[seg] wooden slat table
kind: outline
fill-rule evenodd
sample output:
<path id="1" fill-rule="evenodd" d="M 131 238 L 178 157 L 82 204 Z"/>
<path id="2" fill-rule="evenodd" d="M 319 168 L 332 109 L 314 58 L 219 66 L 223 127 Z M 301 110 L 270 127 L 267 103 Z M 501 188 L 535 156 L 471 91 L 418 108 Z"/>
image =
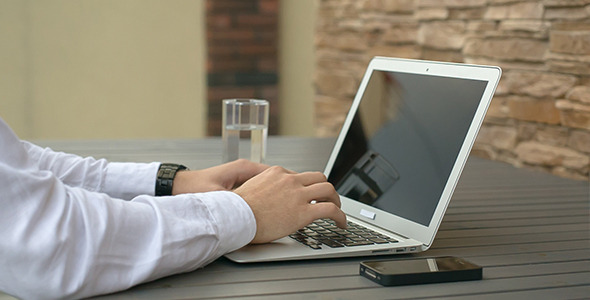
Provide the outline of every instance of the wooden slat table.
<path id="1" fill-rule="evenodd" d="M 432 248 L 426 252 L 413 256 L 460 256 L 484 267 L 484 279 L 480 281 L 394 287 L 383 287 L 358 275 L 358 262 L 372 258 L 352 258 L 270 263 L 236 264 L 222 257 L 204 268 L 190 273 L 177 275 L 150 282 L 119 293 L 100 297 L 106 299 L 196 299 L 207 298 L 274 299 L 385 299 L 410 298 L 494 299 L 581 299 L 590 297 L 590 186 L 588 182 L 570 180 L 535 171 L 515 168 L 507 164 L 470 157 Z M 193 169 L 205 168 L 220 163 L 220 139 L 198 140 L 167 140 L 38 142 L 58 150 L 107 158 L 112 161 L 165 161 L 183 163 Z M 334 140 L 325 139 L 282 137 L 271 137 L 269 141 L 268 163 L 281 165 L 297 171 L 323 170 Z"/>

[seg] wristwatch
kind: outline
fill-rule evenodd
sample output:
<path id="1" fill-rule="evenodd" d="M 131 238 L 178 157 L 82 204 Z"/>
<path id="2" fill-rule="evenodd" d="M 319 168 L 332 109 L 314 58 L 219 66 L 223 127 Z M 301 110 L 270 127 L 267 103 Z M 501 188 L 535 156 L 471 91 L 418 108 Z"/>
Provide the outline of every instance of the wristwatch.
<path id="1" fill-rule="evenodd" d="M 178 164 L 166 163 L 162 163 L 159 168 L 157 175 L 155 190 L 155 196 L 168 196 L 172 195 L 173 182 L 177 172 L 184 170 L 189 170 L 186 166 Z"/>

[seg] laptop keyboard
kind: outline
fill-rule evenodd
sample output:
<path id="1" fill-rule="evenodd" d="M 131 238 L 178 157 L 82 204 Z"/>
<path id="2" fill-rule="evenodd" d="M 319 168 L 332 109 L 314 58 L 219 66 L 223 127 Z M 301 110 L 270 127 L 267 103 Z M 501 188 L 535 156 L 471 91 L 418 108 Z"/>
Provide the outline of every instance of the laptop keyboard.
<path id="1" fill-rule="evenodd" d="M 347 223 L 348 229 L 342 229 L 336 226 L 334 221 L 327 219 L 320 219 L 288 236 L 295 240 L 313 249 L 321 249 L 322 244 L 332 248 L 366 245 L 395 243 L 399 241 L 379 233 L 358 224 L 350 222 Z"/>

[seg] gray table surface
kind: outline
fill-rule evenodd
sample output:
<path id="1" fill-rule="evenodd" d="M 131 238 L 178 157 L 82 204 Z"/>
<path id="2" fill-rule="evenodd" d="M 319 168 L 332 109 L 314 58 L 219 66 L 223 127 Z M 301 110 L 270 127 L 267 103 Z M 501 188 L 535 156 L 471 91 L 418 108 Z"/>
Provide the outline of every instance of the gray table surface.
<path id="1" fill-rule="evenodd" d="M 375 258 L 353 258 L 249 264 L 237 264 L 222 258 L 203 268 L 189 273 L 172 276 L 138 286 L 126 291 L 101 297 L 105 299 L 196 299 L 207 298 L 274 299 L 384 299 L 410 298 L 497 299 L 501 298 L 520 299 L 581 299 L 590 297 L 590 186 L 588 182 L 565 179 L 540 172 L 515 168 L 507 164 L 470 157 L 431 250 L 412 256 L 436 256 L 451 255 L 465 258 L 484 267 L 484 279 L 480 281 L 393 287 L 383 287 L 358 275 L 359 261 Z M 38 141 L 38 143 L 59 150 L 117 161 L 161 161 L 182 163 L 193 169 L 205 168 L 220 163 L 221 140 L 215 138 L 194 140 L 62 141 Z M 269 164 L 279 164 L 296 171 L 323 170 L 334 140 L 326 139 L 283 137 L 270 137 L 267 160 Z M 384 257 L 394 258 L 409 257 L 405 255 Z"/>

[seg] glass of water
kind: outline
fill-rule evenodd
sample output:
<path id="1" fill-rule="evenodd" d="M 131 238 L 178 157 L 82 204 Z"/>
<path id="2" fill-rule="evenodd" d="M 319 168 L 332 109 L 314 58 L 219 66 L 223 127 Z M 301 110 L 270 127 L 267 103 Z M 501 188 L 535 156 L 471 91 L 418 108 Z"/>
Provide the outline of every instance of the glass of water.
<path id="1" fill-rule="evenodd" d="M 266 155 L 266 150 L 268 130 L 269 108 L 269 104 L 267 100 L 253 99 L 224 99 L 222 105 L 222 129 L 223 151 L 223 162 L 228 162 L 243 158 L 255 162 L 264 163 Z"/>

